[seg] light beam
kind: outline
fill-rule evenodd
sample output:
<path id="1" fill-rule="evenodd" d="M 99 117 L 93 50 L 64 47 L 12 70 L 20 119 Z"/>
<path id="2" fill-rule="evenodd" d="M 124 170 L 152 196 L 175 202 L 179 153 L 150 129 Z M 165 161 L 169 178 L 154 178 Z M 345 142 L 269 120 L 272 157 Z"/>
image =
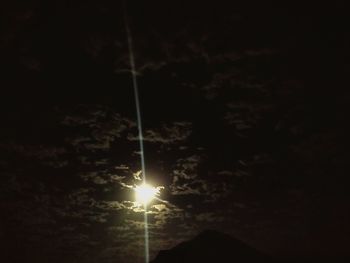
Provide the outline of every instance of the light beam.
<path id="1" fill-rule="evenodd" d="M 132 76 L 132 80 L 134 91 L 137 119 L 138 133 L 140 150 L 141 162 L 142 172 L 143 184 L 146 184 L 146 177 L 145 160 L 144 155 L 143 134 L 142 130 L 141 111 L 139 97 L 138 86 L 136 72 L 135 60 L 133 50 L 133 44 L 131 32 L 128 20 L 126 2 L 127 1 L 123 0 L 124 21 L 126 30 L 128 43 L 129 59 Z M 144 204 L 144 225 L 145 257 L 145 263 L 149 263 L 149 238 L 148 225 L 147 208 L 147 204 Z"/>

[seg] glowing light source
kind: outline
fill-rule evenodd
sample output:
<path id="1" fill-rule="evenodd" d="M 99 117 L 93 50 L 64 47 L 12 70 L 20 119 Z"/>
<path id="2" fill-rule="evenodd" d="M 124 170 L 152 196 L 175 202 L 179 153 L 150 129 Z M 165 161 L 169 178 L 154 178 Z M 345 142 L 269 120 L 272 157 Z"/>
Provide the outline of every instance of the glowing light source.
<path id="1" fill-rule="evenodd" d="M 156 198 L 159 193 L 159 188 L 156 188 L 150 185 L 144 183 L 141 185 L 134 187 L 135 193 L 136 202 L 140 204 L 146 205 Z"/>

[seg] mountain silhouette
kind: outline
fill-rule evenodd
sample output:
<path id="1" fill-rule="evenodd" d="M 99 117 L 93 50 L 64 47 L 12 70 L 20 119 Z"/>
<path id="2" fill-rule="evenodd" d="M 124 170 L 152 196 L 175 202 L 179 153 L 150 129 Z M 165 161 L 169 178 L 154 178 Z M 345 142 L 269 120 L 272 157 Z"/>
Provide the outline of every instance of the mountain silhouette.
<path id="1" fill-rule="evenodd" d="M 271 258 L 242 242 L 228 235 L 212 230 L 206 230 L 198 235 L 190 241 L 183 242 L 171 249 L 160 251 L 156 258 L 150 263 L 187 263 L 191 262 L 210 263 L 233 262 L 237 263 L 256 262 L 274 262 Z"/>

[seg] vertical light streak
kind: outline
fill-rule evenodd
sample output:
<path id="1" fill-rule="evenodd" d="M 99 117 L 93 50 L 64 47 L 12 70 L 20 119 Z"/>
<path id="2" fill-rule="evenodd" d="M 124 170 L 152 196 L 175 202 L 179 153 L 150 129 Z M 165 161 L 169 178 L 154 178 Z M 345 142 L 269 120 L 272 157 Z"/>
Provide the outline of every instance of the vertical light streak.
<path id="1" fill-rule="evenodd" d="M 136 108 L 137 120 L 138 132 L 140 152 L 143 183 L 146 184 L 146 178 L 145 159 L 144 154 L 143 135 L 140 102 L 139 97 L 138 84 L 137 80 L 136 71 L 135 61 L 133 49 L 133 42 L 127 14 L 127 9 L 125 0 L 123 0 L 124 21 L 127 37 L 129 55 L 129 59 L 130 67 L 132 75 L 132 82 L 134 90 L 134 95 Z M 145 252 L 145 263 L 149 263 L 149 238 L 148 223 L 147 208 L 147 204 L 144 204 L 144 238 L 145 246 L 144 245 Z"/>

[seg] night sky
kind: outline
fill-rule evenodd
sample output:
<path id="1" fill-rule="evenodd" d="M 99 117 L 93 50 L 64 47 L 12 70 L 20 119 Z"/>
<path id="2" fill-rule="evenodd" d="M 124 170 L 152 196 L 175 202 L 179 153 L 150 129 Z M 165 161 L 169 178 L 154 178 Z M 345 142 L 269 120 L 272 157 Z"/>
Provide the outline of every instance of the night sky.
<path id="1" fill-rule="evenodd" d="M 348 11 L 342 1 L 312 4 L 283 1 L 194 1 L 127 0 L 128 17 L 133 37 L 143 123 L 147 181 L 154 186 L 163 186 L 159 197 L 167 202 L 153 201 L 148 207 L 151 259 L 162 249 L 170 248 L 206 229 L 214 229 L 229 234 L 266 253 L 281 258 L 335 258 L 349 256 L 350 233 L 349 176 L 349 104 L 350 42 Z M 130 71 L 126 33 L 121 2 L 116 0 L 50 1 L 28 0 L 24 2 L 2 1 L 0 5 L 1 18 L 0 35 L 0 89 L 0 261 L 6 263 L 113 263 L 136 263 L 144 261 L 144 241 L 143 210 L 135 205 L 133 186 L 140 183 L 138 178 L 141 168 L 134 96 Z"/>

